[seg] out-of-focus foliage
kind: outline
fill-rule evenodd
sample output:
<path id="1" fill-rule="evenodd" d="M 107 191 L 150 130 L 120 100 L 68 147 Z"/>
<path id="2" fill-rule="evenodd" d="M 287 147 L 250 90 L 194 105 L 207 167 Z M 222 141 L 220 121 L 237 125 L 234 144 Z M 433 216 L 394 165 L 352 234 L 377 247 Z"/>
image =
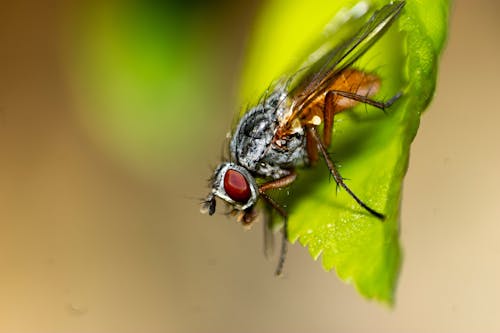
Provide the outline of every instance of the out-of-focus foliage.
<path id="1" fill-rule="evenodd" d="M 186 150 L 186 146 L 197 147 L 198 135 L 217 104 L 216 97 L 221 94 L 216 91 L 221 76 L 216 74 L 223 64 L 219 62 L 216 44 L 220 29 L 217 23 L 213 24 L 211 13 L 220 15 L 221 5 L 217 2 L 206 3 L 199 1 L 138 1 L 96 2 L 79 5 L 71 21 L 72 29 L 69 34 L 70 54 L 68 65 L 73 76 L 70 82 L 81 107 L 79 115 L 91 138 L 110 154 L 133 168 L 145 169 L 147 175 L 157 167 L 159 171 L 167 165 L 175 166 L 174 157 L 193 153 Z"/>

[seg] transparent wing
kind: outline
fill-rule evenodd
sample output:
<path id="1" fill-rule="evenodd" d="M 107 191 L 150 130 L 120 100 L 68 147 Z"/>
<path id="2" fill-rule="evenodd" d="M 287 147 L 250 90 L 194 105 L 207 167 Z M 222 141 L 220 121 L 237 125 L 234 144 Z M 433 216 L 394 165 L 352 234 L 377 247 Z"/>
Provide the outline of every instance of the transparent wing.
<path id="1" fill-rule="evenodd" d="M 398 1 L 385 6 L 373 13 L 366 23 L 360 27 L 354 35 L 326 51 L 324 51 L 324 45 L 315 52 L 320 54 L 312 64 L 307 65 L 294 76 L 291 81 L 289 87 L 289 91 L 293 104 L 293 111 L 287 123 L 292 121 L 304 110 L 320 96 L 324 94 L 334 83 L 338 75 L 348 68 L 374 44 L 384 33 L 397 17 L 401 10 L 405 6 L 405 1 Z"/>

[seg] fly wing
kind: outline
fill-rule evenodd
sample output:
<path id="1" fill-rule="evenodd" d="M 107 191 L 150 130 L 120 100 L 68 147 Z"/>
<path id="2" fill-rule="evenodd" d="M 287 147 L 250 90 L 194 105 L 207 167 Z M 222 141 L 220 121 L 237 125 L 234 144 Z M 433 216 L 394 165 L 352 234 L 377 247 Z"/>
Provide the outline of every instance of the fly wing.
<path id="1" fill-rule="evenodd" d="M 303 111 L 327 91 L 331 89 L 340 74 L 348 68 L 374 44 L 384 33 L 397 17 L 404 5 L 406 1 L 398 1 L 387 5 L 376 11 L 360 29 L 356 33 L 328 51 L 324 52 L 316 61 L 299 72 L 296 78 L 292 78 L 289 88 L 293 109 L 291 115 L 288 119 L 287 124 L 290 124 Z M 317 52 L 322 52 L 320 47 Z"/>

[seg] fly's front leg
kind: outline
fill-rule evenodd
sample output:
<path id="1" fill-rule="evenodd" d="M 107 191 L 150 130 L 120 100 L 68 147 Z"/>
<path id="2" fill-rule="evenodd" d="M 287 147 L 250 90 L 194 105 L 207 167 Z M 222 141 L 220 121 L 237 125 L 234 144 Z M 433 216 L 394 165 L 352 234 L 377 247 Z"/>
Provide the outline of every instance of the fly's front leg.
<path id="1" fill-rule="evenodd" d="M 271 229 L 272 221 L 271 212 L 271 208 L 269 207 L 265 207 L 263 226 L 262 225 L 263 231 L 263 241 L 264 239 L 263 248 L 263 252 L 266 258 L 266 259 L 270 259 L 272 255 L 274 252 L 274 238 Z"/>
<path id="2" fill-rule="evenodd" d="M 277 189 L 289 186 L 290 184 L 294 182 L 297 176 L 295 172 L 293 171 L 292 170 L 290 174 L 278 179 L 270 181 L 259 186 L 259 190 L 260 194 L 269 190 L 273 189 Z"/>
<path id="3" fill-rule="evenodd" d="M 283 218 L 284 224 L 282 232 L 282 241 L 279 261 L 274 275 L 281 276 L 282 274 L 287 252 L 288 230 L 288 215 L 286 211 L 273 199 L 265 192 L 272 189 L 277 189 L 285 187 L 289 185 L 295 181 L 296 177 L 296 172 L 292 172 L 286 176 L 279 179 L 270 181 L 259 186 L 259 193 L 263 200 L 272 208 Z"/>

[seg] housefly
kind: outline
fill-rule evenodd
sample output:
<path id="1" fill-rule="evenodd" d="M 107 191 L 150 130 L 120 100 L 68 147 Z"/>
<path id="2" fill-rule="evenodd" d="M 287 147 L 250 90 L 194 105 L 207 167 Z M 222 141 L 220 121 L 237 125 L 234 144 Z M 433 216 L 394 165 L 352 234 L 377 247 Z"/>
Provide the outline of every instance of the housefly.
<path id="1" fill-rule="evenodd" d="M 268 194 L 269 190 L 287 187 L 297 178 L 295 168 L 312 166 L 321 156 L 337 185 L 344 189 L 360 207 L 380 220 L 384 220 L 384 215 L 369 206 L 347 186 L 327 150 L 330 144 L 335 115 L 356 105 L 362 103 L 384 110 L 389 107 L 399 98 L 400 93 L 385 102 L 372 99 L 380 88 L 381 80 L 377 75 L 355 69 L 353 65 L 385 32 L 395 20 L 405 5 L 405 1 L 397 1 L 384 6 L 375 12 L 357 32 L 336 46 L 323 53 L 310 65 L 275 84 L 261 101 L 242 116 L 233 133 L 229 144 L 230 160 L 222 163 L 216 168 L 211 180 L 211 190 L 202 204 L 202 211 L 213 215 L 216 209 L 216 197 L 226 202 L 242 224 L 249 225 L 257 215 L 254 208 L 260 199 L 283 218 L 284 222 L 281 252 L 276 271 L 276 275 L 281 275 L 286 256 L 288 235 L 287 214 L 286 210 Z M 322 124 L 322 134 L 317 130 Z"/>

